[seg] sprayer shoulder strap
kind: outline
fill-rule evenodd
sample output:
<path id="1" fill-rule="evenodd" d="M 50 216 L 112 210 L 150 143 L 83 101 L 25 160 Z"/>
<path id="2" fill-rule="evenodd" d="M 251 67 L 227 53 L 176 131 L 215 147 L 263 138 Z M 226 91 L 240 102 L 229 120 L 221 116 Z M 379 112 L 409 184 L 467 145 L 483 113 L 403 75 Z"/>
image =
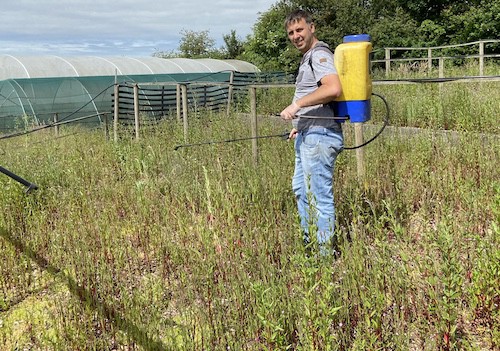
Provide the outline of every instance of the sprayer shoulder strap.
<path id="1" fill-rule="evenodd" d="M 329 47 L 325 44 L 321 42 L 311 49 L 311 52 L 309 56 L 308 63 L 310 67 L 312 73 L 318 87 L 322 85 L 320 80 L 317 80 L 316 77 L 313 65 L 313 56 L 315 51 L 320 50 L 321 50 L 327 53 L 333 57 L 333 53 Z M 333 110 L 335 110 L 333 101 L 330 102 L 325 105 L 327 105 Z"/>
<path id="2" fill-rule="evenodd" d="M 310 67 L 314 77 L 315 77 L 315 74 L 312 61 L 313 59 L 313 55 L 315 51 L 320 50 L 324 51 L 333 56 L 333 53 L 328 46 L 325 45 L 320 43 L 311 49 L 311 54 L 310 52 L 308 63 Z M 317 81 L 318 86 L 322 85 L 320 81 Z"/>

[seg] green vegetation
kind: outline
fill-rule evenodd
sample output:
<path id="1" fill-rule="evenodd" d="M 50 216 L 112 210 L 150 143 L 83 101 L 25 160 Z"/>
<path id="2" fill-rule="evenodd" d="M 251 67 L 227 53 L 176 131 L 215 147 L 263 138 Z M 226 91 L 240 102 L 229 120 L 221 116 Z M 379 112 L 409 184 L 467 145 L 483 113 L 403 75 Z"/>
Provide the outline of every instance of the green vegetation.
<path id="1" fill-rule="evenodd" d="M 339 1 L 333 0 L 277 0 L 268 10 L 262 13 L 254 25 L 252 34 L 242 40 L 233 29 L 229 34 L 223 35 L 224 45 L 220 48 L 215 47 L 215 40 L 209 36 L 209 30 L 198 31 L 184 30 L 180 33 L 182 37 L 178 50 L 171 52 L 158 51 L 153 55 L 160 57 L 171 57 L 239 59 L 253 63 L 263 71 L 277 71 L 294 72 L 300 60 L 300 53 L 290 45 L 284 27 L 284 21 L 289 12 L 297 8 L 307 9 L 314 15 L 318 37 L 333 48 L 342 42 L 344 35 L 367 33 L 371 35 L 374 49 L 374 59 L 385 59 L 385 47 L 432 47 L 475 42 L 481 40 L 496 39 L 500 37 L 500 0 L 372 0 L 368 1 L 350 0 Z M 440 50 L 438 56 L 457 57 L 464 55 L 478 55 L 478 45 L 447 48 Z M 426 50 L 392 53 L 392 58 L 427 56 Z M 500 47 L 499 43 L 489 43 L 485 48 L 484 54 L 498 54 Z"/>
<path id="2" fill-rule="evenodd" d="M 19 184 L 0 174 L 0 349 L 5 350 L 174 350 L 492 350 L 500 346 L 500 242 L 500 183 L 498 175 L 499 151 L 497 85 L 445 83 L 441 90 L 435 85 L 379 86 L 375 90 L 388 98 L 395 125 L 426 127 L 429 133 L 398 134 L 387 131 L 365 149 L 367 178 L 357 182 L 355 153 L 346 151 L 339 157 L 336 170 L 337 230 L 342 256 L 335 261 L 304 253 L 290 182 L 293 170 L 293 144 L 276 138 L 259 141 L 259 164 L 254 165 L 250 141 L 172 150 L 183 141 L 183 126 L 169 121 L 144 127 L 141 141 L 132 140 L 124 129 L 119 142 L 106 141 L 102 131 L 67 127 L 64 138 L 55 138 L 49 130 L 1 142 L 2 165 L 36 183 L 41 188 L 26 195 Z M 235 114 L 228 117 L 209 113 L 190 120 L 189 141 L 222 140 L 249 135 L 249 120 Z M 270 89 L 259 93 L 259 113 L 267 113 L 285 105 L 291 94 Z M 289 125 L 272 118 L 263 118 L 259 125 L 260 135 L 281 133 Z M 383 111 L 381 102 L 374 99 L 374 124 L 379 122 Z M 437 129 L 456 130 L 453 138 L 441 138 Z M 346 125 L 346 143 L 352 143 L 350 127 Z M 477 133 L 497 133 L 484 139 Z"/>
<path id="3" fill-rule="evenodd" d="M 499 104 L 495 96 L 500 96 L 500 85 L 496 82 L 477 81 L 473 82 L 459 82 L 452 83 L 433 84 L 425 83 L 402 85 L 383 85 L 375 86 L 373 90 L 389 99 L 392 113 L 391 118 L 392 125 L 474 132 L 500 134 L 500 126 L 498 122 L 498 112 Z M 382 110 L 377 110 L 373 113 L 377 116 L 382 115 Z M 374 98 L 374 105 L 377 100 Z"/>
<path id="4" fill-rule="evenodd" d="M 240 57 L 258 66 L 261 70 L 294 72 L 300 60 L 300 53 L 289 44 L 283 25 L 285 17 L 291 10 L 299 7 L 309 10 L 314 16 L 319 38 L 334 47 L 341 43 L 345 35 L 366 33 L 371 34 L 375 59 L 385 59 L 384 47 L 427 47 L 466 43 L 489 39 L 500 38 L 499 16 L 500 10 L 500 0 L 442 0 L 438 1 L 424 0 L 409 1 L 403 0 L 374 0 L 370 1 L 348 0 L 341 1 L 329 0 L 280 0 L 260 16 L 253 28 L 253 32 L 244 43 L 244 50 Z M 454 56 L 478 54 L 478 47 L 468 47 L 443 49 L 438 56 Z M 393 54 L 391 58 L 427 56 L 427 52 L 423 50 L 419 52 L 412 51 Z M 499 44 L 488 44 L 484 54 L 499 54 Z"/>

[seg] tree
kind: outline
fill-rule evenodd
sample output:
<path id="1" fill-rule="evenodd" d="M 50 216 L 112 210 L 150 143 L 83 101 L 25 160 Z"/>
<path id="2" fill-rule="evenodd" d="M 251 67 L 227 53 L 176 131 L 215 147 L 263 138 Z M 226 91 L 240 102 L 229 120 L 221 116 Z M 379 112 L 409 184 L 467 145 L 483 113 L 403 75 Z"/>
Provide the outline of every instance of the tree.
<path id="1" fill-rule="evenodd" d="M 288 72 L 295 72 L 300 60 L 300 53 L 289 43 L 284 26 L 284 21 L 286 17 L 293 9 L 300 8 L 307 10 L 312 13 L 317 27 L 318 38 L 326 42 L 333 48 L 342 42 L 343 35 L 366 33 L 372 22 L 371 14 L 368 4 L 374 1 L 346 0 L 342 1 L 332 0 L 280 0 L 267 11 L 261 15 L 254 26 L 253 34 L 246 43 L 243 58 L 257 65 L 262 70 L 282 70 Z"/>
<path id="2" fill-rule="evenodd" d="M 472 6 L 481 1 L 479 0 L 414 0 L 410 1 L 404 0 L 397 0 L 398 7 L 400 7 L 406 12 L 416 21 L 420 23 L 426 20 L 437 22 L 443 17 L 443 13 L 449 10 L 461 12 L 466 11 Z"/>
<path id="3" fill-rule="evenodd" d="M 417 45 L 418 38 L 417 34 L 419 26 L 418 23 L 413 20 L 410 15 L 398 6 L 392 14 L 385 16 L 381 16 L 371 27 L 368 31 L 372 38 L 373 48 L 395 47 L 408 47 Z M 382 50 L 375 53 L 376 58 L 380 58 L 384 57 L 384 51 Z"/>
<path id="4" fill-rule="evenodd" d="M 302 8 L 311 12 L 317 25 L 317 33 L 319 38 L 329 44 L 332 48 L 341 43 L 344 35 L 366 33 L 371 35 L 375 54 L 383 56 L 383 47 L 412 46 L 437 46 L 475 41 L 483 39 L 494 39 L 500 37 L 500 0 L 342 0 L 281 0 L 260 16 L 254 26 L 254 31 L 245 44 L 243 58 L 257 65 L 261 70 L 273 70 L 290 71 L 297 67 L 300 56 L 288 42 L 282 21 L 292 9 Z M 499 45 L 490 45 L 494 51 L 498 51 Z"/>
<path id="5" fill-rule="evenodd" d="M 300 60 L 301 54 L 289 43 L 284 26 L 284 20 L 290 11 L 297 8 L 302 8 L 312 12 L 317 28 L 318 38 L 329 44 L 333 49 L 342 42 L 344 35 L 367 33 L 371 35 L 375 57 L 383 56 L 383 47 L 437 46 L 475 41 L 483 39 L 494 39 L 500 37 L 500 0 L 342 0 L 278 0 L 268 11 L 261 13 L 253 28 L 253 33 L 243 41 L 238 38 L 234 30 L 223 36 L 225 46 L 219 49 L 214 48 L 215 41 L 209 37 L 209 31 L 196 32 L 188 30 L 181 31 L 182 37 L 180 43 L 179 52 L 157 52 L 154 56 L 165 57 L 178 56 L 192 58 L 210 57 L 215 58 L 238 58 L 253 63 L 264 71 L 276 71 L 295 72 Z M 499 50 L 499 45 L 491 45 L 495 53 Z"/>
<path id="6" fill-rule="evenodd" d="M 223 34 L 223 39 L 225 44 L 225 48 L 223 49 L 224 53 L 224 57 L 228 59 L 234 59 L 236 58 L 242 53 L 243 49 L 243 42 L 236 36 L 236 32 L 235 30 L 231 30 L 230 34 L 224 35 Z"/>
<path id="7" fill-rule="evenodd" d="M 166 59 L 171 58 L 179 57 L 179 53 L 174 50 L 166 51 L 162 51 L 158 49 L 156 49 L 154 53 L 152 55 L 153 57 L 164 58 Z"/>
<path id="8" fill-rule="evenodd" d="M 204 58 L 210 56 L 210 52 L 211 53 L 215 51 L 215 40 L 208 36 L 210 31 L 206 30 L 198 32 L 184 29 L 181 32 L 182 37 L 180 41 L 179 49 L 181 57 L 192 58 Z"/>
<path id="9" fill-rule="evenodd" d="M 459 43 L 475 41 L 483 39 L 496 39 L 500 37 L 500 0 L 483 0 L 479 1 L 471 1 L 471 5 L 465 8 L 461 7 L 451 7 L 443 13 L 443 21 L 446 25 L 447 31 L 447 39 L 453 43 Z"/>
<path id="10" fill-rule="evenodd" d="M 243 52 L 241 56 L 243 60 L 251 62 L 264 71 L 283 71 L 292 72 L 297 68 L 300 57 L 300 53 L 289 44 L 284 27 L 284 20 L 287 14 L 292 10 L 293 6 L 289 0 L 281 0 L 272 6 L 270 10 L 261 14 L 253 29 L 253 35 L 249 36 L 245 43 Z"/>

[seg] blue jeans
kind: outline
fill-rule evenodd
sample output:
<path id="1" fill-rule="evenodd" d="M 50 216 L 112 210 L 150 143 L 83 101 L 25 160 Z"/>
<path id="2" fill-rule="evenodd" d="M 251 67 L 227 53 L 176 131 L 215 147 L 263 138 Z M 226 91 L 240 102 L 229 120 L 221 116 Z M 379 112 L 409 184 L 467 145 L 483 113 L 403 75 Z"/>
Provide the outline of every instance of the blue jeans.
<path id="1" fill-rule="evenodd" d="M 342 130 L 338 131 L 321 127 L 313 127 L 306 130 L 299 132 L 295 141 L 295 170 L 292 182 L 293 191 L 296 197 L 301 226 L 305 236 L 306 241 L 309 237 L 309 229 L 311 225 L 317 226 L 317 240 L 320 245 L 328 244 L 334 235 L 335 215 L 333 188 L 333 180 L 334 166 L 337 155 L 344 149 Z"/>

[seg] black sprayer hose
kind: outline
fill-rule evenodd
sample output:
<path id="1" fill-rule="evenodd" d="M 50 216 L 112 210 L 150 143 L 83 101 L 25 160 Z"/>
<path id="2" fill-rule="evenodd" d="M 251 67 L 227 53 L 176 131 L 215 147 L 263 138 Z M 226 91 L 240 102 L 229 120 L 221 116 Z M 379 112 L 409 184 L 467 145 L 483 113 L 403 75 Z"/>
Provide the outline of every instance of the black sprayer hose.
<path id="1" fill-rule="evenodd" d="M 385 116 L 383 125 L 379 131 L 371 138 L 365 142 L 362 143 L 362 144 L 351 147 L 344 147 L 344 150 L 352 150 L 357 149 L 363 147 L 367 145 L 373 141 L 382 133 L 385 128 L 389 123 L 389 119 L 390 111 L 388 103 L 384 97 L 378 94 L 374 93 L 371 94 L 380 98 L 381 98 L 385 105 L 386 109 L 386 114 Z"/>
<path id="2" fill-rule="evenodd" d="M 175 146 L 173 150 L 178 150 L 179 148 L 183 148 L 213 144 L 228 143 L 248 140 L 270 138 L 279 137 L 285 140 L 289 138 L 289 132 L 285 132 L 285 133 L 270 135 L 259 136 L 238 138 L 232 139 L 212 141 L 208 141 L 196 143 L 186 144 L 180 144 Z M 359 145 L 351 147 L 344 147 L 345 150 L 352 150 L 357 149 L 363 147 L 367 145 L 376 139 L 383 131 L 389 122 L 389 118 L 390 112 L 388 103 L 384 97 L 375 93 L 371 94 L 380 97 L 384 103 L 386 107 L 386 114 L 384 119 L 384 123 L 381 129 L 371 138 L 365 142 Z"/>

